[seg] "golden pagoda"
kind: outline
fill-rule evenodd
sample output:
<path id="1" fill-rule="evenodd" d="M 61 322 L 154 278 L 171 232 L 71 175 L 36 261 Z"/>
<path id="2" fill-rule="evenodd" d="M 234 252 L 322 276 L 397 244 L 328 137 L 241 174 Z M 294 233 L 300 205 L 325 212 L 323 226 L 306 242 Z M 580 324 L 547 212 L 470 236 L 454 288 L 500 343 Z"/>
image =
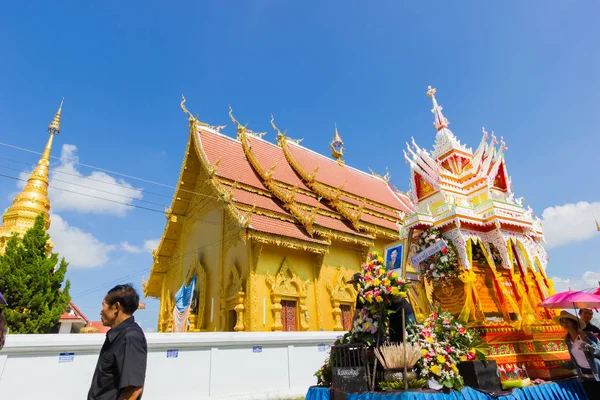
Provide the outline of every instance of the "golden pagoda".
<path id="1" fill-rule="evenodd" d="M 411 212 L 412 206 L 408 197 L 394 188 L 383 178 L 352 168 L 341 161 L 341 138 L 337 133 L 331 146 L 336 152 L 333 159 L 307 149 L 278 129 L 272 117 L 271 124 L 276 133 L 276 144 L 263 139 L 264 133 L 255 133 L 237 121 L 230 109 L 230 118 L 237 128 L 235 138 L 220 133 L 221 127 L 213 127 L 200 121 L 185 109 L 185 98 L 180 105 L 189 116 L 189 139 L 173 202 L 166 213 L 166 225 L 158 247 L 153 253 L 154 260 L 149 280 L 143 284 L 144 295 L 160 299 L 158 332 L 172 331 L 176 291 L 197 277 L 187 331 L 290 331 L 347 330 L 351 325 L 357 293 L 347 282 L 360 268 L 370 251 L 383 249 L 399 240 L 398 226 L 399 214 Z"/>
<path id="2" fill-rule="evenodd" d="M 2 226 L 0 226 L 0 254 L 3 253 L 8 240 L 14 232 L 21 236 L 29 229 L 33 226 L 36 218 L 40 213 L 44 213 L 45 223 L 45 228 L 48 229 L 50 225 L 49 211 L 50 209 L 50 201 L 48 197 L 49 169 L 51 153 L 54 136 L 60 134 L 60 124 L 63 101 L 62 100 L 60 106 L 48 128 L 50 135 L 43 153 L 36 167 L 30 176 L 23 190 L 14 198 L 13 203 L 3 215 L 2 220 Z M 49 250 L 53 247 L 49 241 Z"/>

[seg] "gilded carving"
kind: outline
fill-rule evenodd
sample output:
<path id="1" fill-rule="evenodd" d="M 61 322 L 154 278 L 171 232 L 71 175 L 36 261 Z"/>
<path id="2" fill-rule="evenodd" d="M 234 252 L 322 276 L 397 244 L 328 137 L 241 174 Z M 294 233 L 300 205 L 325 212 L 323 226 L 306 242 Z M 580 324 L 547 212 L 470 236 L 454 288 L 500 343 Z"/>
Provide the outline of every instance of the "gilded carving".
<path id="1" fill-rule="evenodd" d="M 234 331 L 244 331 L 245 327 L 244 323 L 245 299 L 245 293 L 243 290 L 243 281 L 236 265 L 234 263 L 231 267 L 229 282 L 223 294 L 225 299 L 226 309 L 229 310 L 233 309 L 236 313 L 236 324 L 234 327 Z"/>
<path id="2" fill-rule="evenodd" d="M 281 302 L 282 298 L 292 298 L 297 300 L 300 314 L 300 330 L 304 331 L 308 330 L 307 313 L 308 309 L 305 303 L 307 295 L 307 289 L 309 281 L 302 281 L 298 276 L 288 258 L 286 257 L 283 261 L 279 271 L 274 277 L 269 274 L 266 277 L 266 282 L 271 292 L 272 304 L 272 309 L 274 320 L 274 325 L 270 328 L 274 331 L 279 331 L 282 329 L 281 312 L 282 307 Z"/>
<path id="3" fill-rule="evenodd" d="M 354 305 L 357 294 L 352 285 L 345 283 L 351 278 L 352 274 L 350 271 L 339 267 L 336 279 L 332 282 L 327 282 L 326 287 L 329 293 L 333 310 L 334 324 L 334 331 L 342 331 L 344 328 L 341 319 L 342 312 L 340 307 L 343 303 L 352 306 Z"/>

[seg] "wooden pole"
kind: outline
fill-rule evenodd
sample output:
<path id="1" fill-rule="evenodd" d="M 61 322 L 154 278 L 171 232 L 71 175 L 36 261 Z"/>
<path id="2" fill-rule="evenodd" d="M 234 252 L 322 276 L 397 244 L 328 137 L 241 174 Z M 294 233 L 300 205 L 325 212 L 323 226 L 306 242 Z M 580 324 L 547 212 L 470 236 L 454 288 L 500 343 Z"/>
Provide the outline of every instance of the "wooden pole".
<path id="1" fill-rule="evenodd" d="M 408 299 L 402 299 L 402 327 L 404 354 L 404 372 L 403 376 L 404 384 L 404 391 L 408 390 L 407 368 L 406 361 L 407 363 L 406 354 L 407 349 L 406 346 L 406 335 L 407 337 L 406 326 L 405 303 Z M 409 254 L 413 236 L 414 228 L 410 228 L 408 232 L 407 236 L 405 240 L 405 245 L 403 261 L 402 266 L 402 278 L 406 280 L 406 272 Z"/>
<path id="2" fill-rule="evenodd" d="M 408 390 L 407 366 L 407 356 L 406 351 L 407 353 L 406 344 L 406 332 L 405 325 L 406 327 L 405 320 L 405 309 L 404 305 L 405 299 L 403 299 L 402 304 L 402 327 L 403 331 L 404 363 L 404 375 L 403 373 L 404 387 L 405 391 Z"/>

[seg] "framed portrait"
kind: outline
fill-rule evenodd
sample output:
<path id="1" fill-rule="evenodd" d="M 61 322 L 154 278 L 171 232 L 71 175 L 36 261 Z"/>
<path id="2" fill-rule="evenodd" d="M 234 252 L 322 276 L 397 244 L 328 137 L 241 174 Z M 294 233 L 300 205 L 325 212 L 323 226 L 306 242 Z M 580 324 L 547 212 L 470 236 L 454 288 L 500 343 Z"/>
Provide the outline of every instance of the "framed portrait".
<path id="1" fill-rule="evenodd" d="M 402 265 L 404 253 L 404 245 L 402 242 L 398 242 L 385 247 L 385 266 L 387 270 L 393 270 L 402 276 Z"/>

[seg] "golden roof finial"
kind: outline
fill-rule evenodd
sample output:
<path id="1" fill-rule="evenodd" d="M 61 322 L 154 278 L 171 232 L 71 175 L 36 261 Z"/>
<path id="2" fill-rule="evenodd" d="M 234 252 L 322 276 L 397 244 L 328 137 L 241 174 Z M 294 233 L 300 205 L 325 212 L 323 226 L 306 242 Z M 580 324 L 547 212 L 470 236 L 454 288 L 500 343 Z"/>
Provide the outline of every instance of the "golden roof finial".
<path id="1" fill-rule="evenodd" d="M 275 124 L 274 121 L 274 117 L 272 113 L 270 123 L 273 128 L 277 133 L 277 141 L 281 146 L 281 142 L 286 136 L 286 134 L 287 130 L 286 130 L 282 133 L 279 129 Z"/>
<path id="2" fill-rule="evenodd" d="M 3 216 L 3 223 L 0 227 L 0 253 L 3 252 L 6 241 L 14 232 L 22 236 L 26 231 L 32 227 L 35 219 L 40 213 L 44 213 L 45 224 L 45 228 L 48 229 L 50 225 L 49 213 L 50 207 L 50 201 L 48 197 L 49 168 L 53 139 L 60 131 L 60 123 L 63 101 L 48 128 L 50 135 L 43 153 L 36 167 L 30 176 L 24 188 L 15 198 L 12 205 Z"/>
<path id="3" fill-rule="evenodd" d="M 596 218 L 594 214 L 593 217 L 597 228 L 597 232 L 598 230 L 600 233 L 600 224 Z"/>
<path id="4" fill-rule="evenodd" d="M 182 100 L 180 104 L 180 106 L 184 112 L 185 113 L 189 115 L 189 121 L 191 122 L 196 120 L 196 119 L 191 112 L 189 112 L 187 108 L 185 106 L 186 99 L 184 95 L 182 93 Z"/>
<path id="5" fill-rule="evenodd" d="M 260 138 L 262 138 L 265 134 L 266 136 L 266 132 L 255 132 L 247 128 L 248 123 L 245 124 L 247 125 L 242 125 L 234 118 L 232 108 L 233 107 L 229 106 L 229 116 L 233 123 L 234 122 L 237 126 L 237 135 L 238 137 L 244 133 L 246 133 L 251 134 Z"/>
<path id="6" fill-rule="evenodd" d="M 229 104 L 229 116 L 232 122 L 234 122 L 237 126 L 237 128 L 238 136 L 242 134 L 246 129 L 246 126 L 240 125 L 242 124 L 238 122 L 233 115 L 233 111 L 231 106 Z"/>
<path id="7" fill-rule="evenodd" d="M 337 124 L 333 124 L 335 125 L 335 132 L 333 140 L 330 144 L 331 149 L 333 158 L 341 165 L 344 165 L 344 161 L 342 160 L 344 147 L 343 146 L 343 141 L 340 136 L 337 128 Z"/>
<path id="8" fill-rule="evenodd" d="M 62 108 L 64 100 L 64 97 L 63 97 L 60 104 L 59 108 L 50 124 L 49 124 L 48 128 L 48 132 L 49 132 L 54 135 L 60 133 L 60 124 Z"/>

